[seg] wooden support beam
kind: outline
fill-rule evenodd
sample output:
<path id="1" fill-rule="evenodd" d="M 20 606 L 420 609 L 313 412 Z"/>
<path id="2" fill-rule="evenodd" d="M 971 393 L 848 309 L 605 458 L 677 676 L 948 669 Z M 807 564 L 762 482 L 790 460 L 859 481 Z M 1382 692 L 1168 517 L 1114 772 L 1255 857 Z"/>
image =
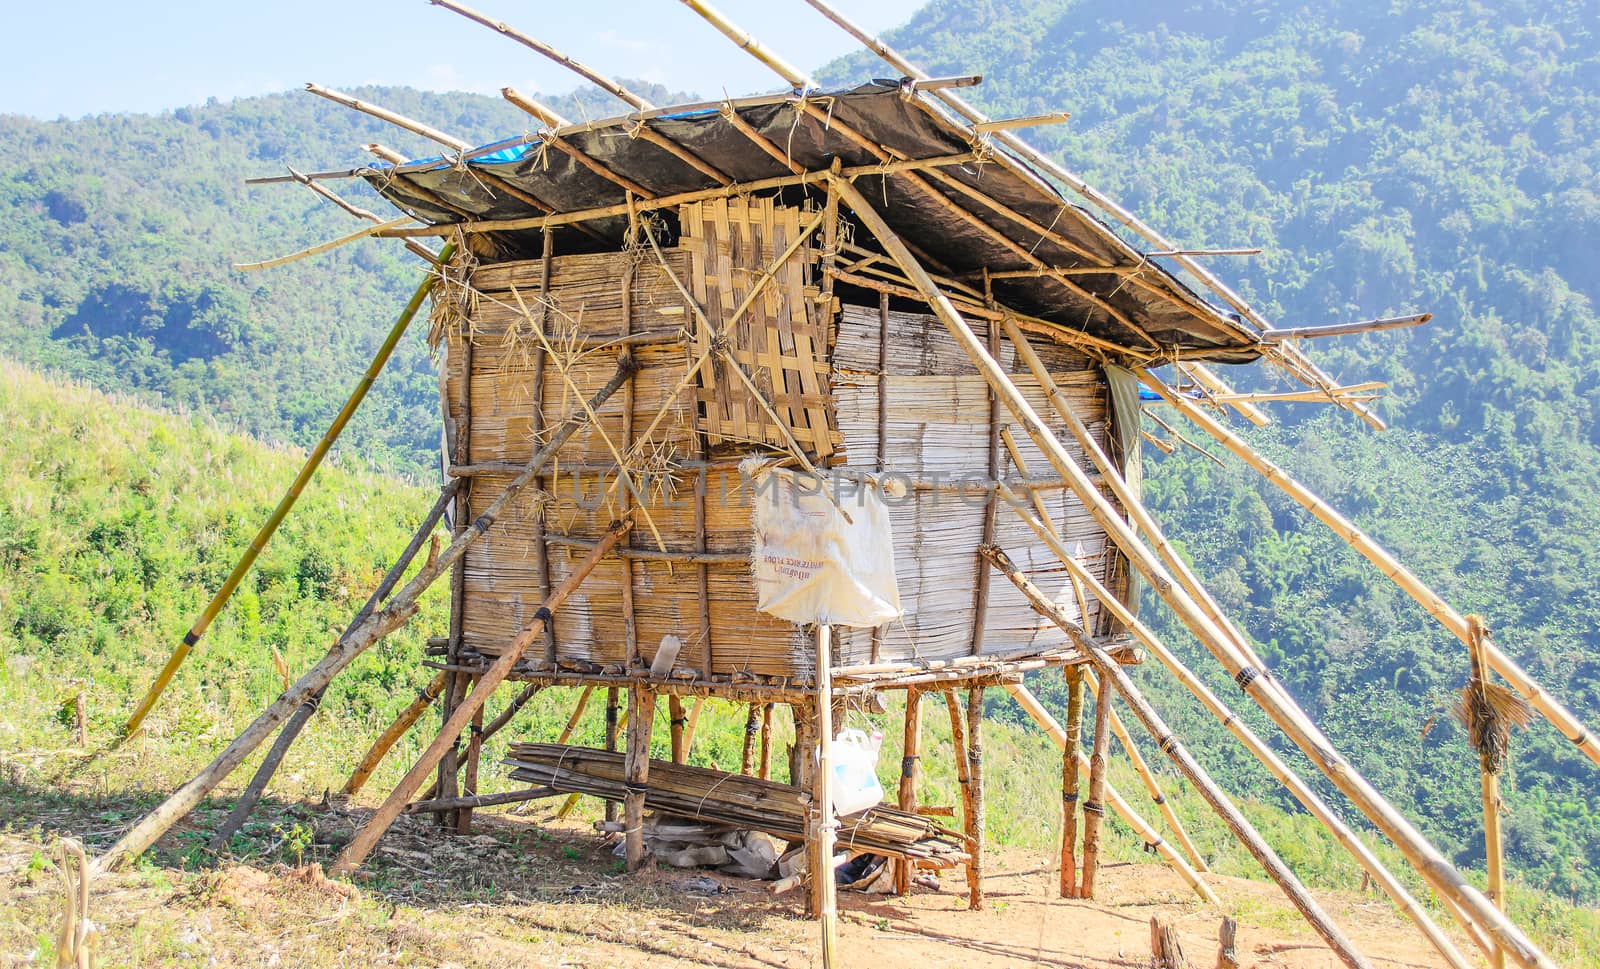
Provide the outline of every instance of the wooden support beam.
<path id="1" fill-rule="evenodd" d="M 762 713 L 759 779 L 770 780 L 771 773 L 773 742 L 773 725 L 775 704 L 771 702 L 762 703 Z"/>
<path id="2" fill-rule="evenodd" d="M 1084 686 L 1082 669 L 1077 667 L 1069 667 L 1064 670 L 1068 691 L 1067 719 L 1063 744 L 1062 821 L 1059 880 L 1059 893 L 1061 898 L 1077 898 L 1079 894 L 1078 869 L 1076 858 L 1076 845 L 1078 828 L 1079 784 L 1078 756 L 1081 743 Z"/>
<path id="3" fill-rule="evenodd" d="M 966 740 L 966 722 L 960 701 L 953 689 L 946 687 L 941 692 L 950 724 L 953 757 L 962 805 L 963 832 L 967 843 L 968 859 L 965 865 L 969 899 L 974 895 L 981 895 L 981 870 L 976 859 L 973 832 L 976 820 L 972 791 L 973 786 L 970 761 L 970 749 Z"/>
<path id="4" fill-rule="evenodd" d="M 903 751 L 897 795 L 899 809 L 914 813 L 917 809 L 917 791 L 918 769 L 921 753 L 922 721 L 922 690 L 913 687 L 906 691 L 903 725 Z M 895 889 L 897 894 L 904 895 L 910 891 L 914 865 L 909 859 L 902 859 L 895 862 Z"/>
<path id="5" fill-rule="evenodd" d="M 619 733 L 619 689 L 615 686 L 607 686 L 606 693 L 604 740 L 604 749 L 609 752 L 614 752 L 618 749 Z M 604 820 L 609 823 L 616 821 L 618 802 L 606 799 L 604 809 Z"/>
<path id="6" fill-rule="evenodd" d="M 983 775 L 983 756 L 982 731 L 984 686 L 978 685 L 969 688 L 966 709 L 966 734 L 969 782 L 966 788 L 969 809 L 965 816 L 971 858 L 968 900 L 968 909 L 975 911 L 982 910 L 987 906 L 982 886 L 986 832 L 986 808 Z"/>
<path id="7" fill-rule="evenodd" d="M 758 742 L 760 741 L 761 725 L 760 712 L 762 704 L 751 703 L 747 705 L 741 759 L 740 774 L 751 777 L 755 772 Z"/>
<path id="8" fill-rule="evenodd" d="M 444 686 L 447 674 L 441 671 L 425 686 L 395 720 L 377 738 L 349 777 L 341 792 L 345 797 L 351 797 L 358 793 L 395 742 L 409 730 L 438 697 Z"/>
<path id="9" fill-rule="evenodd" d="M 644 806 L 651 752 L 651 739 L 655 717 L 656 693 L 646 688 L 634 688 L 629 690 L 629 704 L 625 771 L 627 790 L 624 799 L 624 835 L 627 871 L 636 872 L 645 864 L 646 852 L 643 838 Z"/>
<path id="10" fill-rule="evenodd" d="M 520 790 L 484 795 L 471 795 L 449 798 L 442 798 L 419 801 L 406 805 L 403 813 L 409 815 L 458 811 L 465 814 L 474 808 L 501 805 L 557 796 L 561 793 L 549 787 L 536 787 Z"/>
<path id="11" fill-rule="evenodd" d="M 811 863 L 813 902 L 821 927 L 821 950 L 824 969 L 842 966 L 837 953 L 837 905 L 833 858 L 838 824 L 833 808 L 833 726 L 831 681 L 832 628 L 823 622 L 816 627 L 816 688 L 814 704 L 818 746 L 812 783 L 813 847 Z M 809 758 L 812 753 L 808 750 L 802 754 Z"/>

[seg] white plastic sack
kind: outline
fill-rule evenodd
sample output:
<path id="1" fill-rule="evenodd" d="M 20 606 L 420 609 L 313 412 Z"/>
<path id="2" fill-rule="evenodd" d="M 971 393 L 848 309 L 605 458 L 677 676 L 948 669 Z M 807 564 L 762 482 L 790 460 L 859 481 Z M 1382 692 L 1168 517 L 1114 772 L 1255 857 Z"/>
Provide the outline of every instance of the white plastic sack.
<path id="1" fill-rule="evenodd" d="M 859 729 L 845 729 L 838 734 L 832 749 L 833 773 L 831 789 L 831 798 L 836 816 L 849 815 L 877 805 L 884 799 L 885 793 L 876 774 L 882 734 L 876 732 L 870 737 Z"/>
<path id="2" fill-rule="evenodd" d="M 834 502 L 834 483 L 767 466 L 759 459 L 748 459 L 741 468 L 752 492 L 754 541 L 753 566 L 759 610 L 794 623 L 821 623 L 868 628 L 899 618 L 902 613 L 895 576 L 890 518 L 880 487 L 870 483 L 849 483 L 837 489 L 838 506 Z"/>

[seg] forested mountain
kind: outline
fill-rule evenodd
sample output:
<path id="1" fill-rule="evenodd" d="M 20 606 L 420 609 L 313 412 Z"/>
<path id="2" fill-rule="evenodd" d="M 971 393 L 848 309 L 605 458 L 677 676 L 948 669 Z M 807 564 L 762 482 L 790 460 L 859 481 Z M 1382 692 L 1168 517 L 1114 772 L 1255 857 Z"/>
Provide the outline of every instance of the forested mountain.
<path id="1" fill-rule="evenodd" d="M 1600 39 L 1591 4 L 1439 0 L 1313 4 L 1272 0 L 1198 0 L 1160 4 L 1047 0 L 936 0 L 889 40 L 932 74 L 984 73 L 971 98 L 999 117 L 1070 110 L 1072 121 L 1027 135 L 1186 247 L 1261 246 L 1261 257 L 1219 261 L 1218 270 L 1281 325 L 1345 321 L 1421 309 L 1438 315 L 1430 327 L 1320 343 L 1310 350 L 1346 380 L 1386 379 L 1392 387 L 1382 411 L 1396 429 L 1375 435 L 1353 418 L 1310 405 L 1279 406 L 1280 426 L 1248 435 L 1381 539 L 1461 610 L 1483 612 L 1501 644 L 1591 724 L 1600 719 L 1600 372 L 1600 247 Z M 1321 525 L 1252 472 L 1184 450 L 1149 472 L 1150 499 L 1284 681 L 1367 773 L 1464 863 L 1482 864 L 1476 761 L 1447 710 L 1468 669 L 1464 648 Z M 1507 786 L 1509 855 L 1521 878 L 1590 900 L 1600 897 L 1600 774 L 1548 726 L 1519 733 Z M 1181 717 L 1186 730 L 1216 739 L 1214 758 L 1269 792 L 1271 781 L 1228 753 L 1233 743 L 1201 717 Z M 887 70 L 865 54 L 828 68 L 835 81 Z M 1229 370 L 1238 383 L 1264 387 L 1265 366 Z M 1164 621 L 1166 611 L 1152 598 L 1145 614 Z M 1162 621 L 1174 641 L 1188 644 L 1174 622 Z"/>
<path id="2" fill-rule="evenodd" d="M 1027 135 L 1186 247 L 1261 246 L 1262 256 L 1218 261 L 1219 272 L 1282 325 L 1341 321 L 1425 308 L 1438 315 L 1429 327 L 1321 343 L 1310 350 L 1341 378 L 1389 380 L 1386 434 L 1310 404 L 1278 408 L 1279 424 L 1248 435 L 1381 539 L 1460 609 L 1485 613 L 1501 645 L 1594 726 L 1600 717 L 1600 317 L 1600 255 L 1600 38 L 1585 2 L 1185 0 L 1159 4 L 1081 0 L 936 0 L 890 40 L 933 74 L 984 73 L 971 98 L 999 116 L 1068 109 L 1073 120 Z M 220 415 L 264 437 L 306 444 L 320 432 L 418 276 L 414 261 L 391 242 L 368 241 L 267 273 L 237 274 L 227 263 L 287 252 L 350 230 L 353 221 L 297 186 L 246 188 L 240 179 L 283 166 L 347 167 L 369 140 L 420 153 L 431 150 L 383 125 L 301 93 L 143 115 L 50 122 L 0 116 L 0 353 Z M 1147 486 L 1155 508 L 1291 689 L 1365 772 L 1462 862 L 1481 864 L 1475 761 L 1447 710 L 1468 669 L 1464 649 L 1325 529 L 1237 463 L 1183 451 L 1154 462 Z M 1529 882 L 1593 902 L 1600 897 L 1600 774 L 1546 726 L 1518 733 L 1506 786 L 1511 867 Z M 435 379 L 419 334 L 412 335 L 353 427 L 342 453 L 396 468 L 424 469 L 437 439 Z M 389 89 L 363 95 L 474 141 L 523 130 L 525 118 L 495 99 Z M 1146 683 L 1232 787 L 1273 797 L 1271 782 L 1148 670 Z M 845 83 L 892 72 L 865 54 L 824 68 L 826 79 Z M 1154 601 L 1147 611 L 1182 649 L 1195 650 Z M 1230 370 L 1238 384 L 1267 386 L 1266 367 Z M 612 114 L 614 106 L 560 104 L 572 116 Z"/>

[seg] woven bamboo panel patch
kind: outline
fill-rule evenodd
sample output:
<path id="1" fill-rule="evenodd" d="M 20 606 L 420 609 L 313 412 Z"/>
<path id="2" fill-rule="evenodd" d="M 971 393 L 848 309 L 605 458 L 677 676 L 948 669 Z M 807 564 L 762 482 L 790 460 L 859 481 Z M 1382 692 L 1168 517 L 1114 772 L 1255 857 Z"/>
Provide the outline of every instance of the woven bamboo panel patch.
<path id="1" fill-rule="evenodd" d="M 713 353 L 698 375 L 697 397 L 701 424 L 710 444 L 755 443 L 786 447 L 790 437 L 815 459 L 829 456 L 841 444 L 832 410 L 828 374 L 828 314 L 820 309 L 807 282 L 813 251 L 804 245 L 779 266 L 772 265 L 802 232 L 802 211 L 774 204 L 772 199 L 733 199 L 685 205 L 678 210 L 683 232 L 678 246 L 690 256 L 691 292 L 732 356 L 755 386 L 759 399 L 719 354 Z M 716 335 L 696 320 L 692 345 L 696 356 L 711 350 Z"/>

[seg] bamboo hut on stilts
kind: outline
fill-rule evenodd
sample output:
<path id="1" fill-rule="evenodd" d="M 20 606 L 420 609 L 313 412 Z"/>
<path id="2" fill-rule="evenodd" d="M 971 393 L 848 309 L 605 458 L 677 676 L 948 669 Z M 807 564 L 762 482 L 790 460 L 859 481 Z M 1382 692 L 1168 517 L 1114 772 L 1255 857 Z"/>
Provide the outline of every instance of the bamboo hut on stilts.
<path id="1" fill-rule="evenodd" d="M 1453 968 L 1472 964 L 1344 820 L 1136 617 L 1137 587 L 1146 582 L 1241 688 L 1405 859 L 1487 957 L 1540 968 L 1551 961 L 1357 772 L 1276 681 L 1139 499 L 1143 418 L 1156 397 L 1326 521 L 1470 647 L 1473 674 L 1462 715 L 1483 725 L 1484 802 L 1490 815 L 1512 690 L 1600 764 L 1600 749 L 1577 719 L 1496 645 L 1347 520 L 1251 448 L 1217 414 L 1264 423 L 1269 400 L 1318 400 L 1348 409 L 1379 429 L 1370 384 L 1338 385 L 1300 350 L 1300 340 L 1425 323 L 1426 315 L 1318 327 L 1275 328 L 1209 271 L 1206 251 L 1181 250 L 1015 133 L 1065 116 L 991 120 L 959 95 L 980 77 L 931 77 L 819 0 L 806 1 L 890 64 L 897 77 L 829 91 L 700 0 L 684 2 L 784 80 L 782 94 L 659 107 L 549 45 L 452 0 L 434 1 L 574 70 L 627 106 L 617 118 L 575 124 L 511 87 L 504 97 L 528 113 L 532 131 L 478 148 L 424 123 L 313 84 L 311 91 L 440 143 L 444 157 L 411 161 L 372 145 L 380 160 L 359 168 L 254 179 L 303 184 L 368 224 L 334 245 L 372 236 L 401 239 L 429 270 L 365 378 L 251 548 L 265 545 L 423 304 L 440 361 L 446 483 L 431 516 L 343 637 L 209 765 L 97 861 L 108 868 L 142 853 L 273 735 L 279 737 L 230 825 L 240 824 L 330 681 L 357 655 L 415 616 L 419 594 L 440 581 L 450 590 L 450 623 L 427 649 L 418 697 L 355 765 L 346 792 L 358 792 L 393 745 L 437 705 L 443 725 L 336 862 L 339 873 L 359 868 L 400 813 L 428 813 L 465 832 L 476 808 L 548 798 L 601 797 L 632 871 L 648 862 L 649 816 L 713 818 L 806 846 L 811 909 L 823 923 L 823 962 L 834 965 L 835 866 L 857 852 L 890 857 L 902 893 L 922 868 L 964 871 L 971 908 L 984 907 L 984 697 L 1007 694 L 1063 749 L 1061 895 L 1093 897 L 1102 817 L 1108 805 L 1208 903 L 1207 865 L 1115 709 L 1120 703 L 1347 966 L 1369 964 L 1195 758 L 1122 668 L 1152 655 L 1326 827 Z M 902 693 L 904 755 L 894 800 L 838 817 L 841 710 Z M 575 707 L 555 743 L 516 742 L 508 761 L 523 790 L 480 795 L 484 744 L 542 690 L 570 690 Z M 947 712 L 961 797 L 959 829 L 939 826 L 916 800 L 925 719 Z M 689 766 L 695 724 L 707 697 L 746 705 L 738 773 Z M 242 559 L 139 706 L 129 729 L 137 727 L 251 564 Z M 1212 367 L 1263 360 L 1304 388 L 1277 395 L 1238 394 Z M 1140 816 L 1106 779 L 1113 735 L 1128 753 L 1166 832 Z M 1025 674 L 1056 667 L 1071 684 L 1063 725 L 1024 684 Z M 390 220 L 345 202 L 327 186 L 342 178 L 364 179 L 404 214 Z M 604 702 L 605 749 L 568 743 L 587 706 Z M 796 739 L 786 784 L 774 769 L 776 726 L 789 719 Z M 450 533 L 406 584 L 398 583 L 442 519 Z M 650 755 L 663 709 L 671 757 Z M 486 704 L 501 686 L 514 693 L 492 720 Z M 1094 697 L 1094 724 L 1085 725 L 1085 684 Z"/>

